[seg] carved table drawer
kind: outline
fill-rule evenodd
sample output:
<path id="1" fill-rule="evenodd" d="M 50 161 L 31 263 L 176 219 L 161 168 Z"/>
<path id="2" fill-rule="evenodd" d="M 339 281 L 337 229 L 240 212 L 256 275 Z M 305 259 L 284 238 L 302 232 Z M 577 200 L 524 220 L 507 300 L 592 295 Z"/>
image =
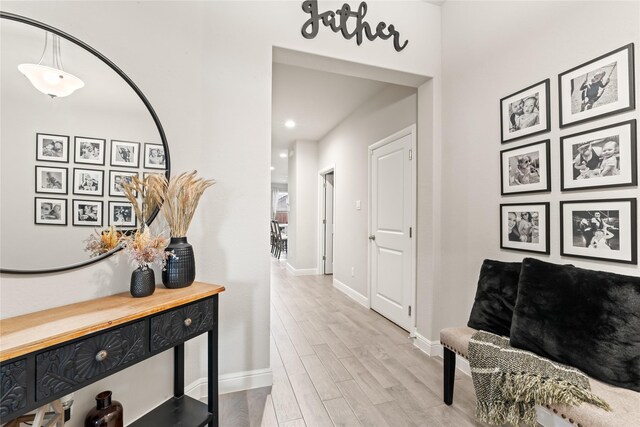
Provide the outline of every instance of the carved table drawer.
<path id="1" fill-rule="evenodd" d="M 22 359 L 17 361 L 1 365 L 1 375 L 0 373 L 1 384 L 0 391 L 2 398 L 0 406 L 0 417 L 3 421 L 8 415 L 25 407 L 27 402 L 27 382 L 26 359 Z"/>
<path id="2" fill-rule="evenodd" d="M 179 308 L 151 318 L 151 330 L 150 334 L 151 340 L 151 351 L 155 351 L 163 348 L 167 348 L 175 345 L 212 328 L 214 321 L 213 303 L 212 298 Z"/>
<path id="3" fill-rule="evenodd" d="M 74 388 L 91 379 L 122 368 L 138 361 L 147 354 L 146 343 L 146 323 L 142 321 L 104 332 L 49 351 L 42 352 L 36 355 L 36 401 L 42 400 L 64 390 Z"/>

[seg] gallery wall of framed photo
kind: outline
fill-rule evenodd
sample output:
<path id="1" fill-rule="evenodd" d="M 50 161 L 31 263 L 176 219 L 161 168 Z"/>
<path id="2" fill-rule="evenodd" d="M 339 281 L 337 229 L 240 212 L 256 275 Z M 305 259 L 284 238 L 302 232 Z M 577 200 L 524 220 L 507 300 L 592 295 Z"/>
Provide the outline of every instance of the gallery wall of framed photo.
<path id="1" fill-rule="evenodd" d="M 36 133 L 35 138 L 35 182 L 33 212 L 34 223 L 39 226 L 64 226 L 101 228 L 113 225 L 119 228 L 134 228 L 138 226 L 132 205 L 126 198 L 122 185 L 134 176 L 142 177 L 149 173 L 162 173 L 166 168 L 166 159 L 163 144 L 138 142 L 115 139 L 48 133 Z"/>
<path id="2" fill-rule="evenodd" d="M 500 132 L 501 136 L 500 169 L 501 200 L 500 205 L 500 249 L 551 255 L 554 233 L 559 242 L 559 256 L 638 265 L 638 177 L 637 114 L 624 114 L 635 111 L 635 45 L 630 43 L 605 53 L 594 51 L 594 56 L 566 71 L 559 70 L 557 78 L 557 93 L 551 90 L 551 77 L 531 85 L 523 82 L 524 88 L 500 99 Z M 554 112 L 558 118 L 558 131 L 551 133 Z M 550 227 L 557 216 L 558 229 Z"/>

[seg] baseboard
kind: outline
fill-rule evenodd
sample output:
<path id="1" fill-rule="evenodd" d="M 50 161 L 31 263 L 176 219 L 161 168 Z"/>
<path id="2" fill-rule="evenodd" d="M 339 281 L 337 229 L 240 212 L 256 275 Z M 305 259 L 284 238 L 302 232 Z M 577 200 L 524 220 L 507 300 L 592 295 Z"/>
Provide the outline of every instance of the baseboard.
<path id="1" fill-rule="evenodd" d="M 272 369 L 258 369 L 260 370 L 232 373 L 219 376 L 218 382 L 219 394 L 225 394 L 239 391 L 271 386 L 273 382 Z M 207 397 L 208 393 L 207 388 L 207 377 L 198 379 L 185 387 L 185 394 L 195 399 L 199 400 Z"/>
<path id="2" fill-rule="evenodd" d="M 312 275 L 319 275 L 318 270 L 317 268 L 305 269 L 296 269 L 293 267 L 287 262 L 286 267 L 289 272 L 295 276 Z"/>
<path id="3" fill-rule="evenodd" d="M 426 354 L 431 357 L 436 357 L 443 358 L 443 347 L 441 343 L 437 341 L 431 341 L 427 339 L 427 338 L 416 332 L 415 335 L 414 345 Z M 456 368 L 466 375 L 471 376 L 468 360 L 460 356 L 456 355 Z"/>
<path id="4" fill-rule="evenodd" d="M 368 298 L 359 293 L 343 283 L 338 280 L 334 278 L 333 283 L 334 288 L 340 291 L 364 307 L 369 308 L 369 302 Z"/>

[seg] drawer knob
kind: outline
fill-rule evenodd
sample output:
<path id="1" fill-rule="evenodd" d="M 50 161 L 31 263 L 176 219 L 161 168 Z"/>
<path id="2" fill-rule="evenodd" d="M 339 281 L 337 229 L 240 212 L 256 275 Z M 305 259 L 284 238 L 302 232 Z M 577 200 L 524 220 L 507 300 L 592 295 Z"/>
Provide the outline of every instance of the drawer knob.
<path id="1" fill-rule="evenodd" d="M 107 358 L 108 354 L 109 353 L 105 350 L 101 350 L 96 354 L 95 359 L 97 362 L 101 362 L 105 360 Z"/>
<path id="2" fill-rule="evenodd" d="M 184 320 L 184 325 L 187 327 L 191 326 L 192 322 L 192 319 L 190 318 L 188 318 Z"/>

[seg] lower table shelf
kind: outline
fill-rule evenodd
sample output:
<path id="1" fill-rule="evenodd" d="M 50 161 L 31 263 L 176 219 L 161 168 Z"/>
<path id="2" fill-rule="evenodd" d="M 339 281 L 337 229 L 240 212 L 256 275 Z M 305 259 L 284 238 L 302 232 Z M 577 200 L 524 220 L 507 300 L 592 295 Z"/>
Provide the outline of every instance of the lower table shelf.
<path id="1" fill-rule="evenodd" d="M 207 404 L 204 403 L 185 395 L 180 398 L 173 397 L 168 400 L 130 425 L 129 427 L 202 427 L 207 425 L 211 422 L 213 418 L 212 414 L 208 411 Z"/>

